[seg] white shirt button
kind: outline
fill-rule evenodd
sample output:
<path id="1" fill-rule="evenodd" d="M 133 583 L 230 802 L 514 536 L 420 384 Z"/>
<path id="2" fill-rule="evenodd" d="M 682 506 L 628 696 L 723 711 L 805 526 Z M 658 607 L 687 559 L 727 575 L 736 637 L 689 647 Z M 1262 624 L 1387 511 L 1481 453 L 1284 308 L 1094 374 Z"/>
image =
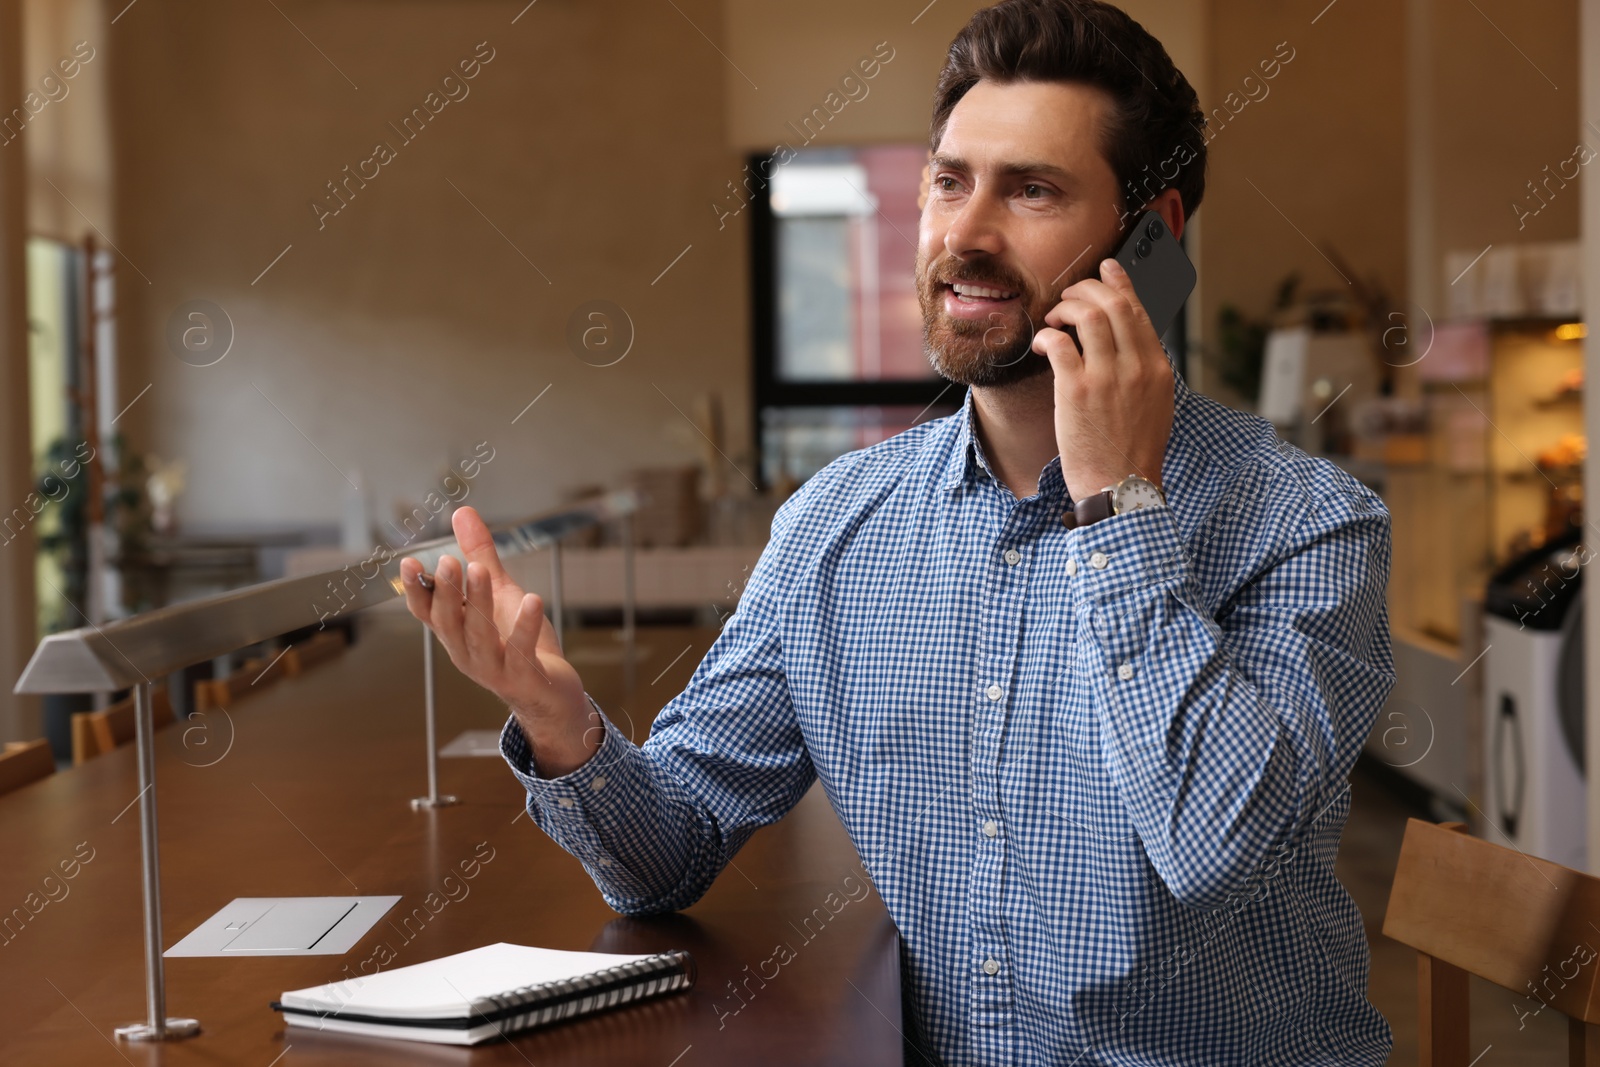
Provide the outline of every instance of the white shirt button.
<path id="1" fill-rule="evenodd" d="M 595 791 L 603 789 L 607 783 L 607 779 L 602 775 L 598 775 L 590 782 L 590 788 Z"/>
<path id="2" fill-rule="evenodd" d="M 997 684 L 991 684 L 985 691 L 986 696 L 993 701 L 999 701 L 1003 695 L 1003 688 Z"/>
<path id="3" fill-rule="evenodd" d="M 998 832 L 998 828 L 997 823 L 993 820 L 988 820 L 983 823 L 982 828 L 982 832 L 986 837 L 993 838 L 997 836 Z"/>
<path id="4" fill-rule="evenodd" d="M 1009 565 L 1014 566 L 1020 562 L 1021 558 L 1021 553 L 1014 549 L 1009 549 L 1004 554 L 1005 562 Z"/>
<path id="5" fill-rule="evenodd" d="M 1095 552 L 1090 556 L 1090 566 L 1096 569 L 1104 569 L 1108 563 L 1108 558 L 1106 554 L 1102 552 Z"/>
<path id="6" fill-rule="evenodd" d="M 560 797 L 557 802 L 562 808 L 571 808 L 574 806 L 574 802 L 571 798 L 565 797 Z"/>
<path id="7" fill-rule="evenodd" d="M 1069 558 L 1066 563 L 1065 569 L 1068 576 L 1075 576 L 1078 571 L 1078 564 L 1075 558 Z"/>
<path id="8" fill-rule="evenodd" d="M 982 965 L 982 969 L 985 974 L 991 976 L 997 974 L 1000 969 L 1000 964 L 994 958 L 989 958 L 984 961 Z"/>
<path id="9" fill-rule="evenodd" d="M 1134 670 L 1131 664 L 1127 663 L 1123 663 L 1117 669 L 1117 676 L 1124 681 L 1132 679 L 1134 675 Z"/>
<path id="10" fill-rule="evenodd" d="M 612 860 L 607 856 L 603 856 L 598 859 L 598 865 L 604 867 L 608 867 L 612 865 Z"/>

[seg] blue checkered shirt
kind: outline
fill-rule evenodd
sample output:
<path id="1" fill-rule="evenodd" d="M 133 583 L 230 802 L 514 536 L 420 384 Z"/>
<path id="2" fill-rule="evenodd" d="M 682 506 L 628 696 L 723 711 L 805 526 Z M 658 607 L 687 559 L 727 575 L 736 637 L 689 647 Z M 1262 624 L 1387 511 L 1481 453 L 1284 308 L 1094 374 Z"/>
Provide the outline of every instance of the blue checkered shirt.
<path id="1" fill-rule="evenodd" d="M 1168 502 L 1068 531 L 1059 519 L 1069 502 L 1057 457 L 1043 469 L 1035 494 L 1019 500 L 994 477 L 974 434 L 971 392 L 960 411 L 836 459 L 783 503 L 735 610 L 684 690 L 663 708 L 643 746 L 633 746 L 607 719 L 598 755 L 565 777 L 542 780 L 514 717 L 506 723 L 501 749 L 527 791 L 531 818 L 583 863 L 612 907 L 629 914 L 691 906 L 756 828 L 779 820 L 819 778 L 902 936 L 910 1040 L 945 1064 L 1382 1065 L 1393 1041 L 1384 1017 L 1366 1000 L 1369 953 L 1359 912 L 1334 875 L 1335 850 L 1349 809 L 1348 773 L 1394 680 L 1385 596 L 1391 549 L 1387 509 L 1373 493 L 1333 465 L 1282 442 L 1268 423 L 1191 392 L 1179 378 L 1162 482 Z"/>

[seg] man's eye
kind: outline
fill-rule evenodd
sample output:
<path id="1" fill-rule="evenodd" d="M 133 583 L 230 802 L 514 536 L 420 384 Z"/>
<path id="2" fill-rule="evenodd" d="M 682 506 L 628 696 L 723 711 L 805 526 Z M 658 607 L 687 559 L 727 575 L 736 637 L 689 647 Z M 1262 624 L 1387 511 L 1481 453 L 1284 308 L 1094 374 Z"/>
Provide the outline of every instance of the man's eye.
<path id="1" fill-rule="evenodd" d="M 953 191 L 955 184 L 955 179 L 949 176 L 941 176 L 935 180 L 936 186 L 942 191 L 948 192 Z"/>
<path id="2" fill-rule="evenodd" d="M 1025 196 L 1030 199 L 1040 198 L 1047 195 L 1047 190 L 1041 185 L 1031 183 L 1024 186 L 1023 189 Z"/>

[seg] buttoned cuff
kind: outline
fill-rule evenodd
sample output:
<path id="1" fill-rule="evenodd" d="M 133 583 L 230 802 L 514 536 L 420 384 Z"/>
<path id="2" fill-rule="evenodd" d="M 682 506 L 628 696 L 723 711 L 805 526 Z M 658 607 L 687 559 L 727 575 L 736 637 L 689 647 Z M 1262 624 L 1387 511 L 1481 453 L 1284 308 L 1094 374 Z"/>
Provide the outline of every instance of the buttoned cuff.
<path id="1" fill-rule="evenodd" d="M 1157 583 L 1183 578 L 1187 570 L 1184 548 L 1171 506 L 1163 505 L 1137 509 L 1069 531 L 1068 567 L 1080 602 L 1095 605 Z"/>
<path id="2" fill-rule="evenodd" d="M 1124 691 L 1135 676 L 1141 678 L 1140 689 L 1150 680 L 1151 651 L 1164 637 L 1163 627 L 1172 625 L 1178 603 L 1192 608 L 1210 629 L 1216 626 L 1199 607 L 1203 600 L 1193 583 L 1186 552 L 1170 505 L 1143 508 L 1105 519 L 1073 532 L 1078 536 L 1070 548 L 1068 568 L 1074 573 L 1078 615 L 1100 648 L 1104 669 L 1113 673 L 1113 685 Z"/>
<path id="3" fill-rule="evenodd" d="M 644 888 L 622 863 L 618 854 L 630 851 L 627 833 L 635 828 L 628 815 L 639 810 L 649 788 L 641 752 L 604 714 L 587 692 L 585 697 L 604 730 L 599 749 L 582 765 L 567 774 L 550 779 L 538 776 L 535 756 L 514 714 L 509 716 L 500 737 L 500 751 L 515 777 L 527 789 L 527 813 L 556 843 L 580 860 L 603 890 L 621 897 L 635 896 Z"/>
<path id="4" fill-rule="evenodd" d="M 615 728 L 590 696 L 585 692 L 585 699 L 605 730 L 600 750 L 581 766 L 564 776 L 552 779 L 539 776 L 533 751 L 514 714 L 509 715 L 500 738 L 500 750 L 518 779 L 532 792 L 539 786 L 575 780 L 601 758 Z"/>

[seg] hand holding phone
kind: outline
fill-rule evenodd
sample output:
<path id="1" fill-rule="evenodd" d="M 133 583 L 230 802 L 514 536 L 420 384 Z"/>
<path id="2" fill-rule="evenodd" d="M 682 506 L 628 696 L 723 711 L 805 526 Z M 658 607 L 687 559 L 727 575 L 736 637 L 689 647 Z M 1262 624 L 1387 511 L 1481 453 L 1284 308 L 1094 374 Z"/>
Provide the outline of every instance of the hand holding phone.
<path id="1" fill-rule="evenodd" d="M 1160 486 L 1162 465 L 1174 415 L 1173 369 L 1159 341 L 1194 286 L 1195 271 L 1158 212 L 1145 212 L 1134 224 L 1116 255 L 1102 262 L 1097 278 L 1084 279 L 1067 288 L 1034 339 L 1033 349 L 1050 360 L 1054 374 L 1055 426 L 1063 479 L 1074 502 L 1135 473 Z"/>

